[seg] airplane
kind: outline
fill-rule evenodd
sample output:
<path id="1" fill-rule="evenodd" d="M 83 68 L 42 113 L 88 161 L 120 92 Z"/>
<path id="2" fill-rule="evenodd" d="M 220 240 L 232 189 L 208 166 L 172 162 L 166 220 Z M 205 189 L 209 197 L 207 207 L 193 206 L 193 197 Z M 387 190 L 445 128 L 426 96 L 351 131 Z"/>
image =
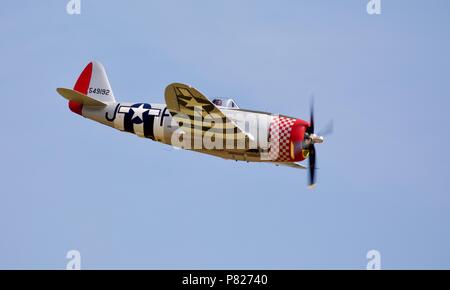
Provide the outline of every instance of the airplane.
<path id="1" fill-rule="evenodd" d="M 124 103 L 116 101 L 104 67 L 100 62 L 92 61 L 83 70 L 72 89 L 66 88 L 57 88 L 57 92 L 67 100 L 70 111 L 118 130 L 127 132 L 175 147 L 207 154 L 226 159 L 250 162 L 267 162 L 279 165 L 308 170 L 308 187 L 313 188 L 316 184 L 316 153 L 315 144 L 324 143 L 324 137 L 315 133 L 313 106 L 311 106 L 310 122 L 297 118 L 240 108 L 233 99 L 215 99 L 211 101 L 194 87 L 180 83 L 172 83 L 165 88 L 165 104 L 145 103 Z M 306 159 L 310 162 L 308 167 L 298 163 Z"/>

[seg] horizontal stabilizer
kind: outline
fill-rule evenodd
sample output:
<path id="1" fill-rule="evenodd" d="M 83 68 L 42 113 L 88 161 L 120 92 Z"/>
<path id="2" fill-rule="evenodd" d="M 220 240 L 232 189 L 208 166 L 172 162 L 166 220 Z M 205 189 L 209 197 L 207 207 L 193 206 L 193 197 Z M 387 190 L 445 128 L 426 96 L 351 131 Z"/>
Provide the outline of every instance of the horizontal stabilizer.
<path id="1" fill-rule="evenodd" d="M 107 104 L 83 94 L 71 89 L 63 88 L 57 88 L 57 92 L 62 96 L 68 100 L 73 101 L 80 104 L 88 106 L 106 106 Z"/>

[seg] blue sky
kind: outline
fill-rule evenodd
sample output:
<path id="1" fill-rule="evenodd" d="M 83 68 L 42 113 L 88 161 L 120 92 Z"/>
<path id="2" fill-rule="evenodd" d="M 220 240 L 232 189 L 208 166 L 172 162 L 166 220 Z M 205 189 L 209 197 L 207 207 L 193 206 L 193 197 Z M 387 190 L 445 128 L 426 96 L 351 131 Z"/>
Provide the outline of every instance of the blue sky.
<path id="1" fill-rule="evenodd" d="M 0 268 L 65 269 L 66 253 L 73 248 L 81 252 L 82 268 L 170 269 L 181 268 L 365 269 L 367 251 L 379 250 L 383 268 L 450 268 L 450 199 L 449 195 L 450 95 L 450 2 L 443 0 L 428 1 L 382 0 L 382 15 L 368 16 L 364 0 L 322 1 L 96 1 L 82 0 L 81 15 L 67 15 L 65 1 L 11 1 L 2 1 L 0 12 L 0 83 L 2 100 L 0 158 Z M 111 129 L 71 113 L 54 88 L 72 86 L 84 66 L 93 58 L 105 64 L 116 99 L 123 101 L 163 102 L 164 87 L 173 81 L 189 83 L 211 97 L 234 97 L 241 107 L 287 114 L 308 119 L 309 92 L 315 93 L 318 128 L 332 118 L 335 123 L 335 133 L 318 147 L 318 186 L 315 191 L 306 190 L 306 174 L 302 171 L 265 164 L 236 163 L 169 147 Z"/>

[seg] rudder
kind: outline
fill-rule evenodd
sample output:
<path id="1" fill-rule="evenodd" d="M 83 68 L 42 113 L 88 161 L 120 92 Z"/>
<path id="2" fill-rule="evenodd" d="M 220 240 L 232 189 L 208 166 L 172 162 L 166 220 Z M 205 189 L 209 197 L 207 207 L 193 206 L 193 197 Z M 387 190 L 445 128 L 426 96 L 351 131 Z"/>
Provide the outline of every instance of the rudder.
<path id="1" fill-rule="evenodd" d="M 111 103 L 115 102 L 115 100 L 112 89 L 109 82 L 104 66 L 100 62 L 92 61 L 83 70 L 74 86 L 74 90 L 79 92 L 92 98 L 104 103 Z"/>

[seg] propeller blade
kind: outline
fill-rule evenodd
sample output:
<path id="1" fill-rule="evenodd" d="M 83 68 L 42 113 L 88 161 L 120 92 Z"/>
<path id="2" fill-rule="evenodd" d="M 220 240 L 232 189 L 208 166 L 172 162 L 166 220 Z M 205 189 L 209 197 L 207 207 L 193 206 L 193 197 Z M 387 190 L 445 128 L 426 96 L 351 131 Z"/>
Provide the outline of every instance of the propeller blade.
<path id="1" fill-rule="evenodd" d="M 311 144 L 308 149 L 309 149 L 309 184 L 308 184 L 310 188 L 313 188 L 315 186 L 316 178 L 316 157 L 315 148 L 314 144 Z"/>
<path id="2" fill-rule="evenodd" d="M 307 129 L 306 132 L 309 134 L 313 134 L 314 132 L 314 100 L 313 96 L 311 100 L 310 111 L 310 125 Z"/>
<path id="3" fill-rule="evenodd" d="M 331 120 L 326 124 L 326 126 L 321 129 L 318 134 L 320 136 L 324 136 L 331 135 L 333 133 L 334 129 L 334 122 L 335 121 Z"/>

